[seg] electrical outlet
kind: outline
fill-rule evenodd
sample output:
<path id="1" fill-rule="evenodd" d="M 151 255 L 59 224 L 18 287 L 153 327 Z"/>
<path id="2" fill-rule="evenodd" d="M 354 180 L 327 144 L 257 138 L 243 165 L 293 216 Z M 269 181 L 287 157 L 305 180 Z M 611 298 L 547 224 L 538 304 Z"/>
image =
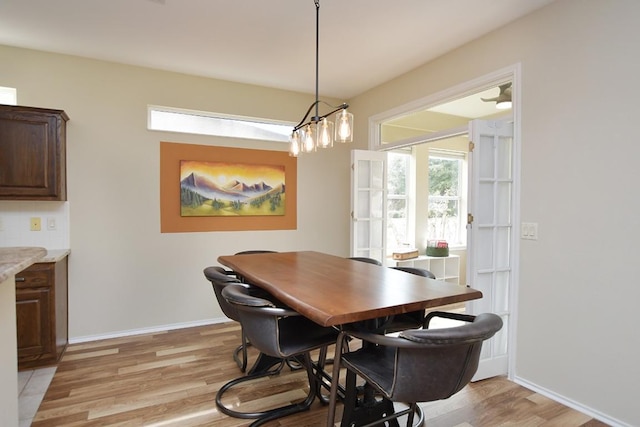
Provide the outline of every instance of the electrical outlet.
<path id="1" fill-rule="evenodd" d="M 30 230 L 33 231 L 41 231 L 41 218 L 39 217 L 31 217 L 30 222 Z"/>

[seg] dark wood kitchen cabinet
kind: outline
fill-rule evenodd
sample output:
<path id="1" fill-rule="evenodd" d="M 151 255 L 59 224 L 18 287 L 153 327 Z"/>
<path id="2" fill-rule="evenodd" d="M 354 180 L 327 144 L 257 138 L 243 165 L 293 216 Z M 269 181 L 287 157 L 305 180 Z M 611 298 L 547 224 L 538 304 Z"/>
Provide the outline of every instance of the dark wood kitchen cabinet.
<path id="1" fill-rule="evenodd" d="M 66 200 L 66 124 L 68 117 L 64 111 L 20 106 L 0 105 L 0 200 Z"/>
<path id="2" fill-rule="evenodd" d="M 18 355 L 18 370 L 31 369 L 54 364 L 58 362 L 68 344 L 67 273 L 68 269 L 67 256 L 56 262 L 44 262 L 34 264 L 16 275 L 16 311 Z"/>

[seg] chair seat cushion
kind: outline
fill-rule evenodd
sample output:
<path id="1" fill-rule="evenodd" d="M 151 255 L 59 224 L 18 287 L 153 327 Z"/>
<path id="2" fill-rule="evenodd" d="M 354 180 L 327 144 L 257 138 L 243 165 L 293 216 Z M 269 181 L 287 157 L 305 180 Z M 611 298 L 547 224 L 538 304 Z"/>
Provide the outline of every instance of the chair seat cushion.
<path id="1" fill-rule="evenodd" d="M 380 346 L 368 346 L 353 352 L 342 355 L 342 362 L 350 369 L 362 377 L 368 378 L 370 383 L 389 398 L 393 383 L 396 352 L 395 348 Z"/>
<path id="2" fill-rule="evenodd" d="M 280 355 L 285 357 L 291 355 L 313 350 L 336 342 L 338 331 L 333 328 L 327 327 L 323 327 L 308 319 L 302 316 L 291 316 L 279 320 L 279 335 Z"/>

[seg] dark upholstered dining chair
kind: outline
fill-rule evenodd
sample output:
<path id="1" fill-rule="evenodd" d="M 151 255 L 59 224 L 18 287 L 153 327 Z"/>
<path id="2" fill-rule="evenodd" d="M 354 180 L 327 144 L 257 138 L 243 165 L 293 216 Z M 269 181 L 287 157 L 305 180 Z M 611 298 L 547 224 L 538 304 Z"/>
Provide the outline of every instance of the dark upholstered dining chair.
<path id="1" fill-rule="evenodd" d="M 247 255 L 252 254 L 271 253 L 275 253 L 278 251 L 268 250 L 245 250 L 243 251 L 237 252 L 233 255 Z M 232 275 L 239 279 L 240 281 L 245 282 L 246 282 L 244 278 L 240 275 L 238 275 L 235 271 L 226 269 L 222 267 L 216 267 L 220 272 L 228 275 Z"/>
<path id="2" fill-rule="evenodd" d="M 407 426 L 413 425 L 414 414 L 419 414 L 421 424 L 423 415 L 416 403 L 446 399 L 459 391 L 470 382 L 478 367 L 482 343 L 501 329 L 503 322 L 499 316 L 489 313 L 474 316 L 447 312 L 432 312 L 426 317 L 424 329 L 404 330 L 396 337 L 369 332 L 344 330 L 339 336 L 336 351 L 328 418 L 327 424 L 333 426 L 337 395 L 337 385 L 340 368 L 347 368 L 346 389 L 342 425 L 349 426 L 354 418 L 358 418 L 358 413 L 366 410 L 367 402 L 357 397 L 356 376 L 363 378 L 368 386 L 384 397 L 389 404 L 382 416 L 395 420 L 402 415 L 408 415 Z M 436 329 L 427 329 L 432 317 L 442 317 L 467 322 L 461 326 Z M 343 344 L 347 338 L 360 338 L 364 344 L 361 349 L 343 354 Z M 392 402 L 403 402 L 409 405 L 408 409 L 394 413 Z"/>
<path id="3" fill-rule="evenodd" d="M 379 261 L 375 259 L 367 257 L 350 257 L 347 259 L 363 262 L 380 266 L 382 266 L 382 263 Z"/>
<path id="4" fill-rule="evenodd" d="M 255 349 L 261 352 L 260 357 L 284 360 L 295 359 L 306 369 L 309 386 L 308 396 L 302 401 L 277 408 L 258 412 L 241 412 L 223 405 L 223 394 L 236 385 L 269 375 L 273 375 L 273 371 L 265 370 L 256 370 L 249 374 L 231 381 L 222 386 L 216 396 L 216 404 L 223 413 L 238 418 L 258 418 L 250 426 L 257 426 L 271 420 L 309 409 L 316 396 L 321 396 L 321 375 L 326 357 L 327 347 L 336 342 L 338 331 L 333 328 L 323 327 L 317 324 L 271 298 L 258 297 L 251 294 L 251 287 L 235 284 L 223 288 L 222 296 L 237 309 L 244 333 Z M 309 352 L 320 349 L 320 354 L 317 362 L 313 362 Z"/>
<path id="5" fill-rule="evenodd" d="M 391 333 L 401 331 L 407 329 L 418 328 L 422 327 L 425 317 L 425 311 L 423 310 L 416 311 L 395 315 L 389 318 L 383 327 L 385 333 Z M 435 275 L 428 270 L 416 267 L 394 266 L 389 268 L 432 279 L 436 279 Z"/>
<path id="6" fill-rule="evenodd" d="M 218 303 L 224 315 L 230 319 L 240 323 L 238 312 L 235 306 L 227 302 L 222 295 L 222 291 L 228 284 L 241 284 L 240 280 L 233 276 L 227 275 L 221 267 L 213 266 L 204 269 L 204 274 L 207 280 L 211 283 Z M 241 333 L 242 341 L 240 345 L 234 350 L 233 357 L 241 371 L 245 373 L 248 361 L 247 348 L 249 344 L 247 341 L 241 325 Z"/>

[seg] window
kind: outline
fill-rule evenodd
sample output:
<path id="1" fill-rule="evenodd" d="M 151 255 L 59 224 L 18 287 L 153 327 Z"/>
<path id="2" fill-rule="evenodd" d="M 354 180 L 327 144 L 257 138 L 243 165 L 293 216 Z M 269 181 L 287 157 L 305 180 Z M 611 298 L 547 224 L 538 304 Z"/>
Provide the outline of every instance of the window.
<path id="1" fill-rule="evenodd" d="M 288 143 L 294 124 L 265 119 L 226 115 L 207 112 L 155 106 L 148 106 L 148 129 L 156 130 L 229 137 L 274 141 Z"/>
<path id="2" fill-rule="evenodd" d="M 429 155 L 429 175 L 428 220 L 427 240 L 446 240 L 450 247 L 466 246 L 466 218 L 464 214 L 466 210 L 465 202 L 466 188 L 466 168 L 465 153 L 432 149 Z"/>
<path id="3" fill-rule="evenodd" d="M 413 241 L 413 236 L 409 236 L 409 194 L 411 166 L 411 151 L 395 151 L 388 153 L 387 202 L 387 238 L 388 256 L 392 253 L 394 249 L 400 247 L 404 244 L 408 244 Z"/>
<path id="4" fill-rule="evenodd" d="M 11 105 L 17 105 L 17 89 L 9 87 L 4 87 L 0 86 L 0 104 Z"/>

